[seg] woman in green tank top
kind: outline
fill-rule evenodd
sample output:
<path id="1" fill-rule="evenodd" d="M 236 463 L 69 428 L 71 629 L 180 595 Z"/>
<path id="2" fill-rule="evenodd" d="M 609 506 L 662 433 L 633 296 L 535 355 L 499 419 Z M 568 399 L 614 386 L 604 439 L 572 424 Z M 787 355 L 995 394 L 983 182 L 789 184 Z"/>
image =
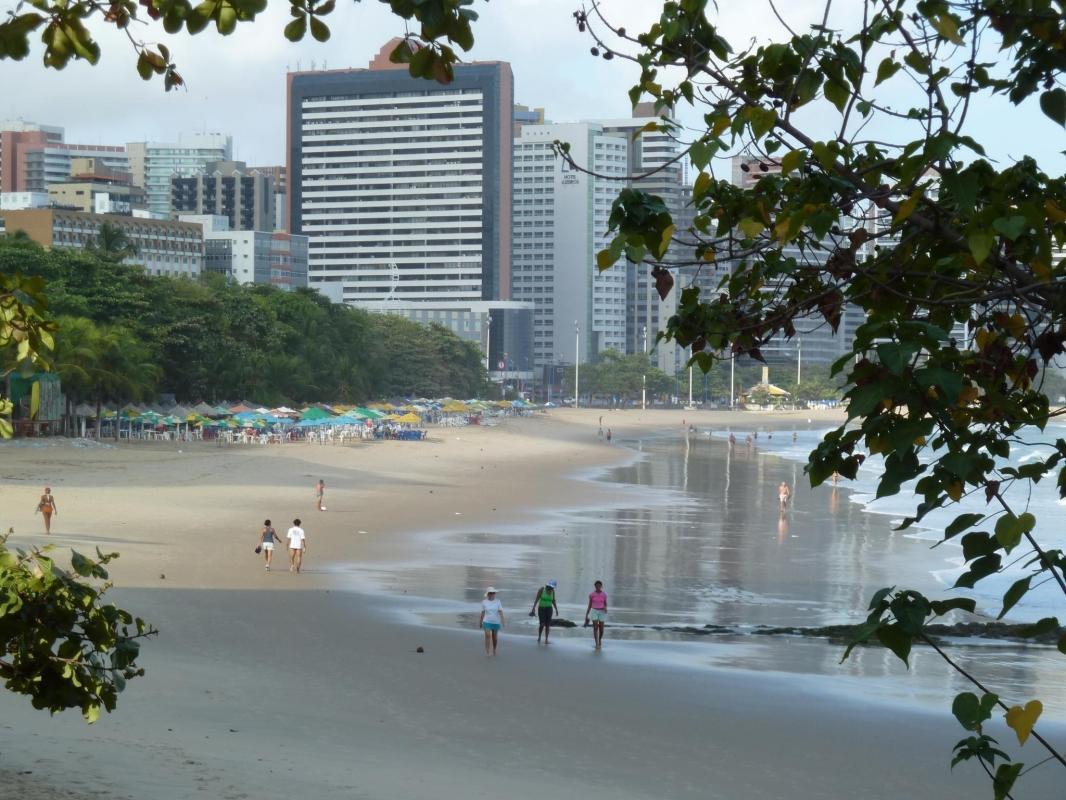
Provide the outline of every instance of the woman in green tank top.
<path id="1" fill-rule="evenodd" d="M 557 583 L 554 579 L 549 581 L 539 589 L 534 600 L 533 608 L 529 615 L 539 617 L 538 640 L 538 645 L 543 634 L 544 643 L 548 644 L 550 630 L 553 613 L 558 614 L 558 608 L 556 602 L 556 591 Z"/>

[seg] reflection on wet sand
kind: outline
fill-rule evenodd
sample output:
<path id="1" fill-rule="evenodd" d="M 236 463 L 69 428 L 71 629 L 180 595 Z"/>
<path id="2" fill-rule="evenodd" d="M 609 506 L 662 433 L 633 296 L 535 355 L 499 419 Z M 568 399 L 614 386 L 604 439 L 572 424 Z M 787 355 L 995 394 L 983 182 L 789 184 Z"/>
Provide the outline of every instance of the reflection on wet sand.
<path id="1" fill-rule="evenodd" d="M 684 436 L 636 443 L 645 458 L 612 471 L 607 479 L 620 485 L 621 507 L 575 515 L 551 530 L 466 534 L 453 543 L 486 557 L 501 545 L 516 557 L 486 564 L 425 565 L 408 569 L 403 579 L 417 581 L 425 595 L 472 601 L 486 582 L 506 583 L 501 598 L 506 606 L 522 607 L 547 577 L 559 580 L 558 596 L 563 617 L 577 618 L 594 580 L 603 580 L 611 597 L 610 638 L 676 639 L 684 635 L 661 633 L 648 626 L 815 626 L 863 620 L 870 597 L 883 586 L 904 585 L 940 597 L 944 591 L 929 573 L 944 566 L 945 553 L 893 532 L 887 517 L 864 512 L 859 505 L 848 501 L 847 487 L 827 485 L 811 490 L 799 463 L 763 454 L 754 440 L 748 448 L 688 431 Z M 750 637 L 747 647 L 715 649 L 714 662 L 736 667 L 856 677 L 897 678 L 907 672 L 885 649 L 864 648 L 840 666 L 841 647 L 820 640 Z M 1001 691 L 1039 697 L 1066 715 L 1066 695 L 1053 649 L 1011 644 L 958 648 L 956 652 Z M 868 691 L 963 691 L 963 687 L 933 652 L 915 652 L 911 673 L 896 689 L 868 687 Z M 794 488 L 786 512 L 778 512 L 778 487 L 783 481 Z"/>

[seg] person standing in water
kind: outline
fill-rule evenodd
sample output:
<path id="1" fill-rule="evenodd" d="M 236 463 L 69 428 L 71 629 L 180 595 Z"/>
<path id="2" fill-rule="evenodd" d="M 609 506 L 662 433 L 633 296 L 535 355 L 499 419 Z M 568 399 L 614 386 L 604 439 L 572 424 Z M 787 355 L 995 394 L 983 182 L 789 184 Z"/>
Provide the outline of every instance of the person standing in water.
<path id="1" fill-rule="evenodd" d="M 43 516 L 46 534 L 50 534 L 51 517 L 58 512 L 54 497 L 51 493 L 50 487 L 45 487 L 37 507 L 35 513 L 39 512 Z"/>
<path id="2" fill-rule="evenodd" d="M 598 580 L 594 582 L 594 591 L 590 593 L 585 618 L 585 626 L 588 627 L 591 621 L 594 637 L 595 649 L 601 649 L 605 624 L 608 611 L 608 600 L 607 595 L 603 590 L 603 582 Z"/>
<path id="3" fill-rule="evenodd" d="M 266 519 L 260 532 L 259 546 L 264 553 L 265 561 L 265 570 L 270 572 L 272 560 L 272 555 L 275 548 L 275 542 L 279 538 L 269 519 Z"/>
<path id="4" fill-rule="evenodd" d="M 301 526 L 301 520 L 298 518 L 293 521 L 293 526 L 287 532 L 290 566 L 288 570 L 300 573 L 302 565 L 302 558 L 306 551 L 306 535 Z"/>
<path id="5" fill-rule="evenodd" d="M 606 434 L 606 440 L 609 444 L 612 440 L 612 432 L 610 428 L 608 428 Z"/>
<path id="6" fill-rule="evenodd" d="M 482 606 L 479 624 L 484 631 L 486 656 L 495 656 L 498 643 L 498 634 L 504 623 L 504 613 L 495 588 L 491 586 L 485 591 L 485 598 L 482 602 Z"/>
<path id="7" fill-rule="evenodd" d="M 323 479 L 319 479 L 314 491 L 315 493 L 318 511 L 325 511 L 326 507 L 323 505 L 325 484 Z"/>
<path id="8" fill-rule="evenodd" d="M 539 617 L 538 643 L 539 645 L 543 633 L 544 643 L 548 644 L 553 613 L 558 616 L 558 610 L 555 591 L 558 584 L 554 579 L 548 581 L 545 585 L 539 588 L 534 600 L 533 608 L 529 615 Z"/>

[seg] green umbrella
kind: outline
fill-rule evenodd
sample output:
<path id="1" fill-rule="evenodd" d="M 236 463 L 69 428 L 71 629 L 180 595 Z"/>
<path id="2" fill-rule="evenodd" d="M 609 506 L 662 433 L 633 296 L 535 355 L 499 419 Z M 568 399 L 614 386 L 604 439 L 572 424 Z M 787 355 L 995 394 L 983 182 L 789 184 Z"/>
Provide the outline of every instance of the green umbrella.
<path id="1" fill-rule="evenodd" d="M 317 407 L 310 407 L 301 414 L 301 420 L 318 420 L 331 418 L 333 415 Z"/>

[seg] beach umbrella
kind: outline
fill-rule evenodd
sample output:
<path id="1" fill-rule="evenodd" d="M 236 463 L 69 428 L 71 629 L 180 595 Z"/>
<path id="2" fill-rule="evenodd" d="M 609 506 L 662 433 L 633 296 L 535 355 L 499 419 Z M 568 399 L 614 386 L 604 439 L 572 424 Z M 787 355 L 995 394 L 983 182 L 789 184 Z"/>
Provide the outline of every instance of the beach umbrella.
<path id="1" fill-rule="evenodd" d="M 331 418 L 333 415 L 326 411 L 318 407 L 312 406 L 305 410 L 301 415 L 301 420 L 321 420 Z"/>
<path id="2" fill-rule="evenodd" d="M 421 421 L 421 417 L 411 411 L 403 415 L 395 416 L 394 420 L 399 423 L 408 424 L 419 424 Z"/>
<path id="3" fill-rule="evenodd" d="M 229 409 L 229 408 L 223 405 L 219 405 L 219 406 L 213 409 L 211 413 L 212 416 L 230 416 L 232 412 Z"/>
<path id="4" fill-rule="evenodd" d="M 163 424 L 170 426 L 176 425 L 180 424 L 183 420 L 181 418 L 174 415 L 168 415 L 162 419 Z"/>

